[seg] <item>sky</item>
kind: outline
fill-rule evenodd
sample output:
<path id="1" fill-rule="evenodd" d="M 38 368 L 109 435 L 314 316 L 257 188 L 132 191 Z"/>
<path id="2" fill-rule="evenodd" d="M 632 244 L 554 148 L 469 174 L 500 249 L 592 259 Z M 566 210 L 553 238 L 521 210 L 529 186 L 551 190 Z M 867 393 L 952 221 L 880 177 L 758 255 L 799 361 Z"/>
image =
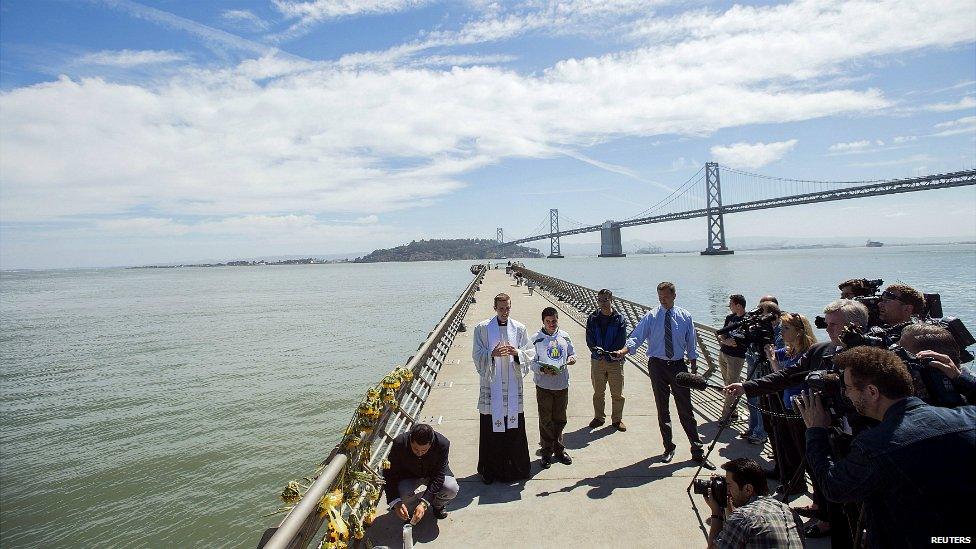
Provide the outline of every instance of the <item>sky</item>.
<path id="1" fill-rule="evenodd" d="M 508 241 L 531 234 L 558 207 L 564 225 L 628 218 L 667 196 L 711 160 L 730 168 L 783 178 L 834 181 L 879 180 L 976 168 L 976 8 L 971 0 L 720 2 L 667 0 L 466 1 L 406 0 L 1 0 L 0 5 L 0 269 L 113 266 L 279 256 L 363 253 L 424 238 L 493 238 L 501 226 Z M 976 186 L 734 214 L 724 218 L 730 248 L 738 237 L 916 237 L 976 240 Z M 705 219 L 623 229 L 623 240 L 706 240 Z M 595 243 L 598 232 L 566 240 Z"/>

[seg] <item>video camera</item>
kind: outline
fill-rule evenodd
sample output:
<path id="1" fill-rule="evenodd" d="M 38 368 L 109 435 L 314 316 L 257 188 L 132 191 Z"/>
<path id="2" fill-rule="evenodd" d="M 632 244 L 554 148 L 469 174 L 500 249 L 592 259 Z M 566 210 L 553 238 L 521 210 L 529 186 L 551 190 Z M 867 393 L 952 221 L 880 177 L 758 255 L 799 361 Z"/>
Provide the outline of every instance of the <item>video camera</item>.
<path id="1" fill-rule="evenodd" d="M 840 335 L 845 347 L 850 348 L 863 345 L 894 350 L 893 346 L 899 342 L 892 340 L 884 330 L 876 326 L 865 330 L 852 323 L 846 325 Z M 960 319 L 953 317 L 945 317 L 941 318 L 928 318 L 920 322 L 941 327 L 947 330 L 952 336 L 960 350 L 960 363 L 964 364 L 974 360 L 974 356 L 965 348 L 974 344 L 976 340 Z"/>
<path id="2" fill-rule="evenodd" d="M 693 493 L 707 497 L 710 491 L 713 498 L 721 508 L 725 508 L 727 505 L 728 494 L 726 481 L 725 477 L 718 475 L 711 475 L 709 479 L 693 479 Z"/>
<path id="3" fill-rule="evenodd" d="M 942 407 L 955 407 L 967 404 L 967 400 L 956 389 L 949 378 L 939 370 L 931 366 L 934 360 L 930 358 L 920 358 L 898 345 L 893 345 L 890 349 L 903 361 L 912 377 L 915 396 L 921 399 L 930 405 Z"/>
<path id="4" fill-rule="evenodd" d="M 760 307 L 748 312 L 743 320 L 716 331 L 716 336 L 727 336 L 736 341 L 737 345 L 743 348 L 751 344 L 756 345 L 759 349 L 768 344 L 773 344 L 775 337 L 773 324 L 778 317 L 775 313 L 765 313 Z"/>
<path id="5" fill-rule="evenodd" d="M 868 326 L 881 326 L 879 304 L 881 299 L 879 292 L 884 283 L 883 279 L 862 279 L 853 280 L 863 291 L 870 292 L 870 295 L 853 297 L 852 299 L 864 305 L 867 309 L 869 313 Z M 815 317 L 815 326 L 819 329 L 827 329 L 826 321 L 824 315 Z"/>

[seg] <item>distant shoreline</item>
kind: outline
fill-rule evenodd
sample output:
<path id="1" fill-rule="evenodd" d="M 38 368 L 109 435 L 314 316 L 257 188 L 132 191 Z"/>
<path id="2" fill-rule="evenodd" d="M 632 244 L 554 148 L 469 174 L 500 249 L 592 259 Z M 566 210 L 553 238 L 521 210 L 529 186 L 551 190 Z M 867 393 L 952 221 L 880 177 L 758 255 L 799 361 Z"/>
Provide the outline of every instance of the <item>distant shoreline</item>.
<path id="1" fill-rule="evenodd" d="M 294 265 L 306 265 L 382 263 L 408 263 L 428 261 L 499 261 L 499 258 L 455 258 L 414 260 L 408 259 L 365 262 L 347 258 L 337 259 L 322 259 L 310 258 L 269 261 L 262 260 L 256 261 L 232 261 L 220 263 L 212 263 L 130 266 L 124 269 L 162 269 L 185 268 L 238 267 L 252 267 Z M 845 249 L 868 248 L 863 245 L 831 244 L 800 244 L 794 245 L 747 247 L 736 248 L 736 251 L 781 251 L 819 249 Z M 906 243 L 885 244 L 883 248 L 919 246 L 974 245 L 976 241 L 959 241 L 957 242 Z M 628 252 L 634 255 L 660 255 L 684 253 L 698 253 L 698 250 L 664 250 L 650 253 Z M 589 257 L 589 254 L 577 256 L 566 257 Z"/>

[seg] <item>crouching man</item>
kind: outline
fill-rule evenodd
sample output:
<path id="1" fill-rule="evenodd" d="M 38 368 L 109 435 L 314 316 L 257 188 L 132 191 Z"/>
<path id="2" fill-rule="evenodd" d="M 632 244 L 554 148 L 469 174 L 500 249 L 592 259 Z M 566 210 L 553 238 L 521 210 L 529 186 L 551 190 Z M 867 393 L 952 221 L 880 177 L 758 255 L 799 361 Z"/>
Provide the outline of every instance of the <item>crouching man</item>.
<path id="1" fill-rule="evenodd" d="M 389 509 L 403 520 L 416 524 L 423 518 L 427 510 L 432 507 L 432 513 L 439 520 L 447 517 L 446 504 L 458 495 L 459 486 L 449 466 L 448 458 L 450 442 L 447 438 L 435 432 L 429 424 L 415 424 L 410 431 L 400 434 L 394 441 L 388 457 L 390 468 L 383 471 L 385 488 Z M 426 485 L 425 491 L 420 494 L 418 502 L 415 492 L 420 485 Z M 410 506 L 414 507 L 411 514 Z"/>
<path id="2" fill-rule="evenodd" d="M 780 549 L 799 549 L 805 546 L 798 521 L 788 505 L 769 496 L 765 474 L 759 463 L 747 458 L 737 458 L 720 466 L 726 471 L 723 494 L 712 493 L 716 484 L 715 479 L 722 480 L 716 475 L 710 482 L 705 499 L 711 511 L 709 521 L 708 548 L 729 549 L 770 547 Z"/>

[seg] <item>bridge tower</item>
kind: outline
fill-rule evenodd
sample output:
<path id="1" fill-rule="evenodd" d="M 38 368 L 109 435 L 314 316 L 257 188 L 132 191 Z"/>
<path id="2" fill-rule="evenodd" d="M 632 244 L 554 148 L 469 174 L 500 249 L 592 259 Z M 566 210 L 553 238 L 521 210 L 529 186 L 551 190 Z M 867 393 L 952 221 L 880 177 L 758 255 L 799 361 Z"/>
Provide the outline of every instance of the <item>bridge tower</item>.
<path id="1" fill-rule="evenodd" d="M 558 218 L 558 209 L 550 209 L 550 246 L 551 252 L 548 258 L 564 258 L 560 251 L 559 223 Z"/>
<path id="2" fill-rule="evenodd" d="M 601 252 L 598 257 L 626 257 L 622 251 L 622 247 L 620 231 L 620 226 L 616 224 L 611 220 L 607 220 L 601 227 Z"/>
<path id="3" fill-rule="evenodd" d="M 735 252 L 727 248 L 725 240 L 723 212 L 720 183 L 719 166 L 717 162 L 707 162 L 705 167 L 706 171 L 706 201 L 708 236 L 708 246 L 700 255 L 727 255 Z"/>
<path id="4" fill-rule="evenodd" d="M 504 255 L 504 237 L 503 228 L 499 227 L 496 231 L 496 241 L 498 253 Z"/>

